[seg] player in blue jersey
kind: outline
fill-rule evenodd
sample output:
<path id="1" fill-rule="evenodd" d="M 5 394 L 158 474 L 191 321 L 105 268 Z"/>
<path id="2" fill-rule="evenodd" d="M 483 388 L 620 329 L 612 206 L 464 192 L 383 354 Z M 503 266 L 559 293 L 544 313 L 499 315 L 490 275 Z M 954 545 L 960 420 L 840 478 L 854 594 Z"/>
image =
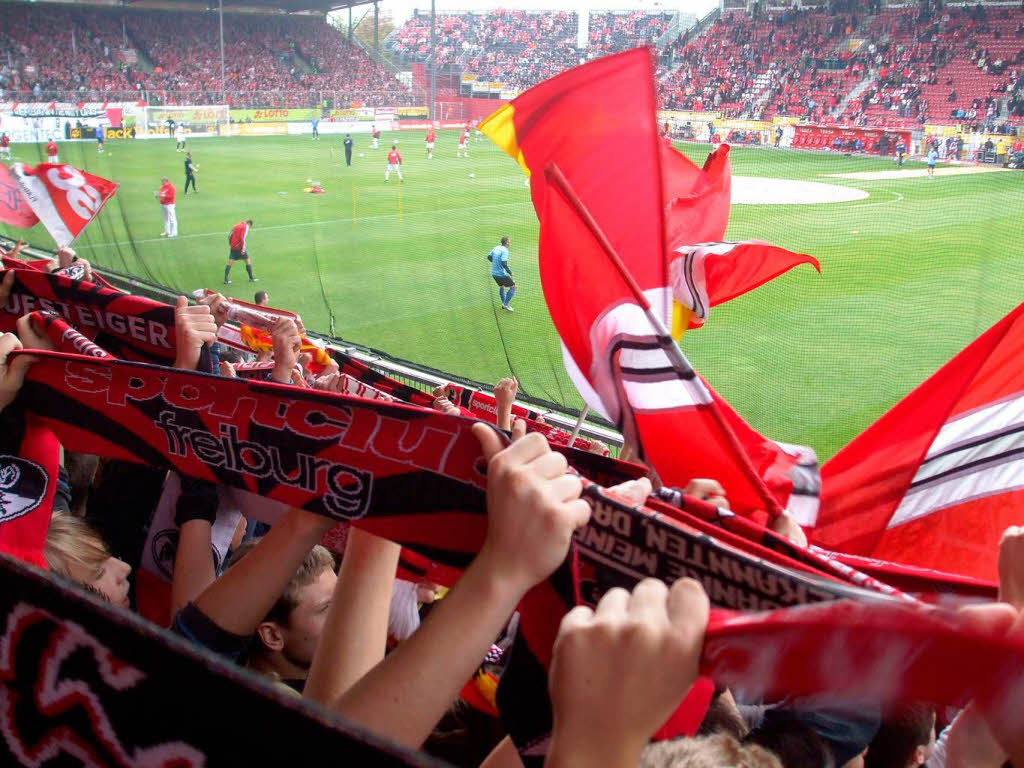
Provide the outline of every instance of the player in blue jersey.
<path id="1" fill-rule="evenodd" d="M 499 296 L 501 300 L 503 309 L 513 312 L 510 302 L 516 291 L 516 284 L 513 279 L 511 270 L 508 264 L 509 256 L 509 237 L 503 236 L 499 245 L 495 246 L 488 254 L 488 259 L 492 265 L 491 269 L 492 277 L 499 286 Z"/>

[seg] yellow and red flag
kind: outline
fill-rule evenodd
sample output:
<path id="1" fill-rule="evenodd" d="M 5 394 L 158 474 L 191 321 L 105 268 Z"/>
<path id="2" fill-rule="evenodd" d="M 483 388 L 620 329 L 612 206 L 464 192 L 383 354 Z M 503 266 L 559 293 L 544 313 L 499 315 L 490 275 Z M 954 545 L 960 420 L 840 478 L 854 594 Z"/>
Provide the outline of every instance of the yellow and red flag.
<path id="1" fill-rule="evenodd" d="M 269 331 L 244 324 L 239 325 L 241 339 L 248 348 L 254 352 L 273 351 L 273 338 Z M 312 359 L 308 367 L 311 373 L 319 374 L 330 364 L 331 359 L 327 352 L 311 342 L 308 338 L 302 335 L 300 352 L 310 353 Z"/>

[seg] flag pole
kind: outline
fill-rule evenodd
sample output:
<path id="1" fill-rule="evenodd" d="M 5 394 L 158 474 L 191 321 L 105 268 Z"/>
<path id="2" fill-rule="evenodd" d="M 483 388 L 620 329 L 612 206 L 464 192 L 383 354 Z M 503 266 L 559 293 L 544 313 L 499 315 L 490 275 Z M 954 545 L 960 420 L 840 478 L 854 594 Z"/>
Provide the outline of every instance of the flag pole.
<path id="1" fill-rule="evenodd" d="M 666 354 L 674 370 L 681 378 L 690 379 L 696 374 L 660 317 L 653 311 L 649 301 L 594 218 L 555 162 L 549 164 L 544 170 L 545 178 L 558 189 L 586 225 L 633 294 L 652 326 L 660 346 Z M 725 421 L 719 410 L 712 401 L 709 410 L 739 460 L 740 468 L 761 497 L 768 513 L 775 517 L 784 512 L 777 500 L 772 496 L 763 480 L 755 471 L 733 431 Z"/>
<path id="2" fill-rule="evenodd" d="M 590 406 L 585 403 L 574 426 L 569 442 L 569 447 L 573 447 L 575 441 L 578 435 L 582 425 L 588 414 Z"/>

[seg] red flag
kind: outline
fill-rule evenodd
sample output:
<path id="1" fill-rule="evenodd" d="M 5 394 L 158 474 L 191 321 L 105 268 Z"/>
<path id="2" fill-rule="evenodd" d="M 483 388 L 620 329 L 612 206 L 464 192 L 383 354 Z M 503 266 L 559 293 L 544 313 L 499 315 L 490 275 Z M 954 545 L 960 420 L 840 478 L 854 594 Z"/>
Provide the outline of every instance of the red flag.
<path id="1" fill-rule="evenodd" d="M 673 295 L 678 310 L 673 313 L 673 335 L 680 339 L 687 328 L 701 327 L 706 321 L 710 308 L 733 299 L 760 286 L 800 264 L 807 263 L 820 272 L 820 264 L 813 256 L 796 253 L 758 241 L 738 242 L 702 242 L 691 245 L 682 245 L 669 255 Z"/>
<path id="2" fill-rule="evenodd" d="M 116 192 L 118 184 L 67 165 L 44 163 L 30 169 L 17 162 L 12 167 L 13 177 L 32 210 L 42 222 L 59 247 L 70 245 L 91 221 L 97 216 L 104 205 Z"/>
<path id="3" fill-rule="evenodd" d="M 620 428 L 629 444 L 637 446 L 656 469 L 664 483 L 682 486 L 694 477 L 713 477 L 723 484 L 734 510 L 748 512 L 767 509 L 777 511 L 778 504 L 757 476 L 736 439 L 716 413 L 716 405 L 711 392 L 691 367 L 680 371 L 671 356 L 672 339 L 656 333 L 640 305 L 626 298 L 613 295 L 616 287 L 625 285 L 589 229 L 560 191 L 550 191 L 541 221 L 539 250 L 542 284 L 550 311 L 569 354 L 565 356 L 568 373 L 589 403 L 598 406 Z M 657 299 L 667 295 L 666 289 L 654 287 L 645 292 Z M 588 288 L 585 293 L 565 289 L 584 280 Z M 647 222 L 633 219 L 638 230 L 646 228 Z"/>
<path id="4" fill-rule="evenodd" d="M 666 222 L 666 245 L 670 252 L 683 245 L 723 240 L 728 222 L 731 191 L 731 170 L 728 156 L 729 146 L 723 144 L 708 156 L 703 168 L 699 168 L 687 157 L 667 144 L 661 143 L 659 147 L 662 161 L 663 176 L 662 180 Z"/>
<path id="5" fill-rule="evenodd" d="M 1005 527 L 1024 522 L 1024 303 L 955 356 L 823 466 L 821 510 L 813 536 L 815 542 L 833 550 L 990 580 L 997 578 L 997 544 Z"/>
<path id="6" fill-rule="evenodd" d="M 40 220 L 32 211 L 7 167 L 0 163 L 0 221 L 18 228 L 28 228 L 33 226 Z"/>
<path id="7" fill-rule="evenodd" d="M 728 216 L 728 149 L 715 153 L 702 171 L 658 140 L 654 118 L 655 102 L 651 59 L 648 50 L 634 50 L 582 65 L 526 92 L 483 123 L 480 129 L 531 172 L 531 191 L 541 222 L 539 267 L 545 299 L 563 342 L 567 370 L 588 403 L 618 424 L 633 445 L 639 445 L 666 483 L 682 485 L 695 476 L 714 477 L 724 484 L 735 510 L 778 510 L 778 500 L 768 492 L 710 391 L 687 363 L 682 371 L 671 362 L 680 355 L 658 336 L 627 283 L 618 273 L 576 208 L 543 178 L 543 171 L 554 162 L 622 261 L 656 315 L 668 326 L 674 302 L 663 234 L 666 219 L 675 215 L 680 237 L 688 230 L 697 242 L 721 238 Z M 622 149 L 598 165 L 594 161 L 610 143 Z M 762 445 L 770 443 L 736 418 Z M 667 181 L 662 183 L 662 163 L 669 167 Z M 648 118 L 625 121 L 623 113 Z M 579 131 L 580 120 L 586 121 L 587 131 Z"/>
<path id="8" fill-rule="evenodd" d="M 685 329 L 703 326 L 710 308 L 750 291 L 803 263 L 812 264 L 820 273 L 820 266 L 816 259 L 757 241 L 733 243 L 722 242 L 728 221 L 731 190 L 731 172 L 728 154 L 729 146 L 724 144 L 708 156 L 703 168 L 699 168 L 674 148 L 662 143 L 661 150 L 668 257 L 675 303 L 672 326 L 673 335 L 679 340 Z"/>

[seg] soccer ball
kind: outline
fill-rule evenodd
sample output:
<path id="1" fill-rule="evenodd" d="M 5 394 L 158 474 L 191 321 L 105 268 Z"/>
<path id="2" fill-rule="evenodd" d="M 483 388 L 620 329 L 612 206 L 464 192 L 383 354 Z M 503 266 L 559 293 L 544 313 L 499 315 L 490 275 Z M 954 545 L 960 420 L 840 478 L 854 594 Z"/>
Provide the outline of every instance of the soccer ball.
<path id="1" fill-rule="evenodd" d="M 365 157 L 365 155 L 364 153 L 360 153 L 359 156 L 361 158 Z"/>
<path id="2" fill-rule="evenodd" d="M 475 178 L 475 174 L 473 173 L 469 173 L 469 178 Z"/>

